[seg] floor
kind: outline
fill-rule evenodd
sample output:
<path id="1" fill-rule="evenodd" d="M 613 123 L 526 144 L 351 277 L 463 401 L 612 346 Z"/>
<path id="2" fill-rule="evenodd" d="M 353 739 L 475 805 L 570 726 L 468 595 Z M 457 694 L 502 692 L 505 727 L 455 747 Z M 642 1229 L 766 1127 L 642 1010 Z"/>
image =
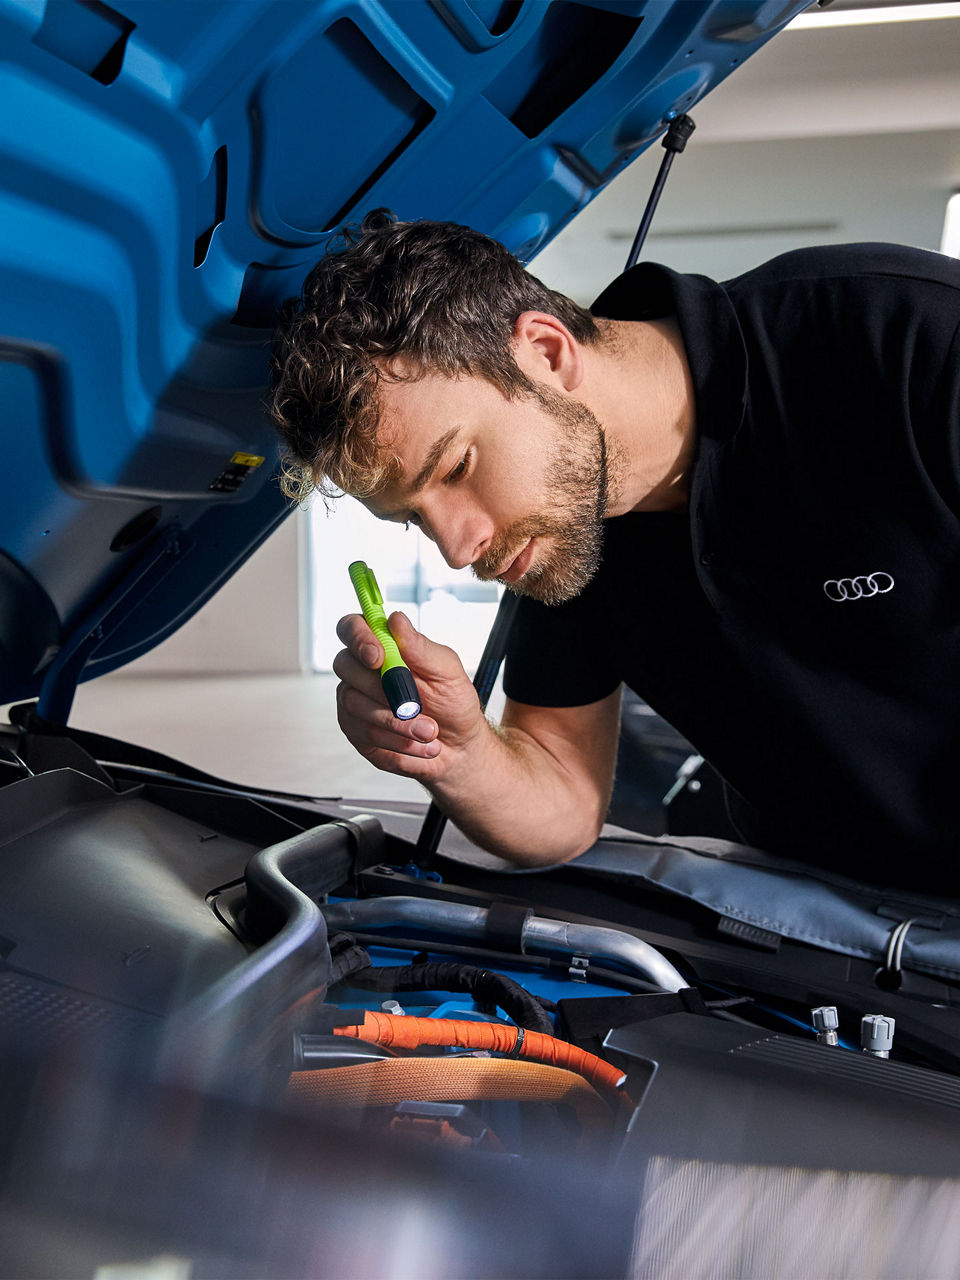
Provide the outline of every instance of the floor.
<path id="1" fill-rule="evenodd" d="M 70 720 L 70 724 L 159 750 L 220 777 L 245 784 L 317 796 L 424 800 L 426 792 L 412 780 L 376 770 L 351 747 L 336 724 L 335 675 L 282 675 L 181 677 L 113 674 L 79 687 Z"/>

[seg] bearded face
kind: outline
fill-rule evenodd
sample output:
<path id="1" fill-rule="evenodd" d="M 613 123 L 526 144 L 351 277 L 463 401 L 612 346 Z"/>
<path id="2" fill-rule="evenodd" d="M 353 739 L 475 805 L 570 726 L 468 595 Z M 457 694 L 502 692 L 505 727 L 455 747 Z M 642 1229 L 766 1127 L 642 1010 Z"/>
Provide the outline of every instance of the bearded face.
<path id="1" fill-rule="evenodd" d="M 547 387 L 537 387 L 535 398 L 557 427 L 537 511 L 518 520 L 497 535 L 472 568 L 479 580 L 502 580 L 507 589 L 547 604 L 558 604 L 579 594 L 597 571 L 602 551 L 604 517 L 607 509 L 609 488 L 607 452 L 603 427 L 588 407 L 567 400 Z M 513 564 L 535 538 L 538 544 L 527 568 L 514 581 L 502 576 L 502 569 Z"/>

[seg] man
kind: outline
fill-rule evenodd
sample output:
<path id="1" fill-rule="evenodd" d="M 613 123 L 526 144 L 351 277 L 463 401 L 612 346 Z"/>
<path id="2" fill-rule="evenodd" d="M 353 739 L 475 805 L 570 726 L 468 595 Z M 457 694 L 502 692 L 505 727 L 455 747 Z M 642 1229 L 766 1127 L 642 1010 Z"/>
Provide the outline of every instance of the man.
<path id="1" fill-rule="evenodd" d="M 957 893 L 955 778 L 960 746 L 960 265 L 938 255 L 890 246 L 837 247 L 791 253 L 725 285 L 644 263 L 613 283 L 588 313 L 529 276 L 503 247 L 465 228 L 428 222 L 396 223 L 380 210 L 315 267 L 277 332 L 273 414 L 285 443 L 291 496 L 332 481 L 382 518 L 420 526 L 448 561 L 523 594 L 504 673 L 507 707 L 499 728 L 487 724 L 458 658 L 394 614 L 390 624 L 422 691 L 425 713 L 406 724 L 392 718 L 379 687 L 380 648 L 359 614 L 342 619 L 337 630 L 346 647 L 335 660 L 340 724 L 354 746 L 381 768 L 416 778 L 475 842 L 517 862 L 534 864 L 574 858 L 595 840 L 610 798 L 623 681 L 691 740 L 725 778 L 732 815 L 746 841 L 862 878 Z"/>

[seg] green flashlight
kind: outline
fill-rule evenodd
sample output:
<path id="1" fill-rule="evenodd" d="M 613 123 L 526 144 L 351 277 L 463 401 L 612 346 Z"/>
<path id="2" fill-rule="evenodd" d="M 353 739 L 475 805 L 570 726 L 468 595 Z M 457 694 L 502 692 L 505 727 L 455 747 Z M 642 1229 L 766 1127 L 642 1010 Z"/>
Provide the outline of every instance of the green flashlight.
<path id="1" fill-rule="evenodd" d="M 392 711 L 399 720 L 411 720 L 421 713 L 421 702 L 414 678 L 401 656 L 395 640 L 388 628 L 382 596 L 373 572 L 362 560 L 349 564 L 348 571 L 365 619 L 384 649 L 385 659 L 380 669 L 382 687 Z"/>

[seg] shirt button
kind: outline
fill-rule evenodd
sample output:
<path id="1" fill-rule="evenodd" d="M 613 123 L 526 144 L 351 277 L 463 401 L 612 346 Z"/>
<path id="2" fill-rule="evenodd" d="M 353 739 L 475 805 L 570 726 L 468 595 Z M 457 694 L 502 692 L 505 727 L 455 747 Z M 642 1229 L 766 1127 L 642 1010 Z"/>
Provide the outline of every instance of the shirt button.
<path id="1" fill-rule="evenodd" d="M 715 559 L 714 553 L 710 551 L 706 551 L 700 554 L 699 560 L 702 566 L 708 567 L 714 563 Z"/>

